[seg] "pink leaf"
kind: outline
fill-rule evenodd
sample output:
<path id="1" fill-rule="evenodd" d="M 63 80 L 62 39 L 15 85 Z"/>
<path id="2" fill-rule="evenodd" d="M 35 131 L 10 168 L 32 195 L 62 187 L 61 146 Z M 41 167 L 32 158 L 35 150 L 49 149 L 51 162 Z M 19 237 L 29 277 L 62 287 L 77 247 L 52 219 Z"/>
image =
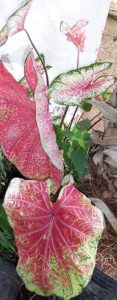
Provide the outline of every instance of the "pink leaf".
<path id="1" fill-rule="evenodd" d="M 94 98 L 104 93 L 109 87 L 115 83 L 116 79 L 112 76 L 103 76 L 98 78 L 98 73 L 110 67 L 111 67 L 112 64 L 108 62 L 103 62 L 101 63 L 97 63 L 90 65 L 89 66 L 80 68 L 76 70 L 72 70 L 66 73 L 61 74 L 54 79 L 49 88 L 49 98 L 59 104 L 66 105 L 77 105 L 83 100 Z"/>
<path id="2" fill-rule="evenodd" d="M 97 101 L 102 102 L 104 101 L 103 97 L 101 96 L 97 96 L 96 99 Z"/>
<path id="3" fill-rule="evenodd" d="M 49 178 L 53 179 L 54 183 L 54 191 L 60 186 L 60 184 L 62 177 L 62 171 L 57 169 L 54 165 L 52 165 L 49 158 L 45 152 L 41 144 L 39 132 L 36 121 L 36 117 L 35 102 L 30 100 L 27 95 L 26 90 L 23 86 L 16 82 L 12 75 L 7 71 L 1 63 L 0 66 L 0 143 L 3 150 L 8 159 L 13 162 L 23 175 L 29 178 L 34 179 L 41 180 Z"/>
<path id="4" fill-rule="evenodd" d="M 34 92 L 37 84 L 37 74 L 35 73 L 39 73 L 43 74 L 44 72 L 44 70 L 42 64 L 40 60 L 37 63 L 36 61 L 35 67 L 34 69 L 33 61 L 31 55 L 32 54 L 29 54 L 26 59 L 25 64 L 25 73 L 27 81 L 32 91 Z"/>
<path id="5" fill-rule="evenodd" d="M 65 33 L 65 34 L 67 37 L 68 41 L 74 42 L 72 43 L 78 48 L 79 46 L 80 51 L 84 51 L 86 35 L 85 34 L 85 28 L 88 23 L 88 21 L 86 20 L 79 20 L 72 28 L 66 23 L 62 21 L 61 23 L 60 30 L 61 32 Z"/>
<path id="6" fill-rule="evenodd" d="M 28 289 L 39 294 L 47 296 L 53 294 L 57 295 L 65 299 L 69 299 L 81 293 L 83 288 L 88 284 L 95 265 L 95 258 L 98 242 L 103 229 L 103 218 L 100 210 L 94 206 L 92 206 L 90 201 L 86 196 L 81 193 L 72 185 L 67 186 L 62 189 L 59 195 L 58 200 L 54 203 L 51 202 L 47 191 L 47 182 L 26 181 L 17 178 L 12 180 L 5 197 L 4 207 L 14 231 L 17 249 L 18 249 L 19 261 L 17 269 Z"/>
<path id="7" fill-rule="evenodd" d="M 24 25 L 26 17 L 30 7 L 31 3 L 32 0 L 27 0 L 24 5 L 14 12 L 8 19 L 7 23 L 2 29 L 0 32 L 0 46 L 4 44 L 7 40 L 9 35 L 10 36 L 11 36 L 24 29 Z"/>
<path id="8" fill-rule="evenodd" d="M 35 96 L 34 94 L 35 99 L 36 109 L 36 119 L 40 134 L 41 143 L 44 150 L 47 154 L 50 159 L 51 162 L 55 167 L 63 172 L 63 163 L 60 152 L 58 148 L 58 146 L 56 142 L 56 136 L 54 131 L 51 117 L 49 111 L 49 104 L 47 96 L 47 92 L 41 73 L 38 73 L 38 80 L 37 85 L 35 91 Z"/>
<path id="9" fill-rule="evenodd" d="M 40 135 L 41 143 L 44 150 L 47 154 L 50 159 L 50 160 L 55 167 L 63 172 L 63 164 L 62 160 L 56 141 L 56 136 L 54 131 L 50 114 L 48 110 L 49 110 L 49 105 L 48 101 L 46 88 L 41 74 L 41 70 L 38 66 L 36 62 L 34 65 L 34 63 L 30 54 L 29 54 L 26 61 L 25 66 L 25 72 L 27 80 L 28 81 L 33 92 L 35 91 L 34 98 L 35 98 L 36 110 L 36 119 Z"/>

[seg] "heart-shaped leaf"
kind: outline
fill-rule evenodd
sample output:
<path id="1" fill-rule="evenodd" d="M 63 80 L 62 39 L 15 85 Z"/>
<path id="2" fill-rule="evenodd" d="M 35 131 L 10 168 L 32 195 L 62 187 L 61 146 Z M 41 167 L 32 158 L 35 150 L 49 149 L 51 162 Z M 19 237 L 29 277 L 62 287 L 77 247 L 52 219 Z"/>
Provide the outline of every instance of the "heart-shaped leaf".
<path id="1" fill-rule="evenodd" d="M 98 73 L 110 67 L 112 64 L 108 62 L 103 62 L 105 63 L 98 63 L 90 65 L 86 67 L 83 67 L 79 69 L 70 71 L 66 73 L 60 75 L 54 79 L 50 86 L 48 94 L 50 99 L 59 104 L 66 105 L 73 105 L 71 106 L 78 105 L 81 101 L 82 100 L 90 99 L 93 97 L 99 96 L 115 82 L 115 78 L 112 76 L 101 77 L 97 78 Z"/>
<path id="2" fill-rule="evenodd" d="M 24 23 L 28 12 L 30 7 L 31 3 L 32 0 L 27 0 L 24 5 L 17 10 L 9 17 L 6 25 L 1 29 L 0 34 L 0 46 L 4 44 L 7 40 L 9 36 L 11 36 L 24 29 Z"/>
<path id="3" fill-rule="evenodd" d="M 19 260 L 17 269 L 23 280 L 27 288 L 37 294 L 49 296 L 47 295 L 55 294 L 65 299 L 69 299 L 76 295 L 80 294 L 82 290 L 88 283 L 92 274 L 95 264 L 95 256 L 98 242 L 103 229 L 103 218 L 100 210 L 92 205 L 89 199 L 75 188 L 73 185 L 68 185 L 62 189 L 56 202 L 52 203 L 48 194 L 46 182 L 30 181 L 26 181 L 16 178 L 12 180 L 5 197 L 4 207 L 14 231 L 15 238 L 19 256 Z"/>
<path id="4" fill-rule="evenodd" d="M 3 150 L 8 159 L 13 162 L 23 175 L 31 179 L 41 180 L 49 178 L 53 179 L 55 183 L 55 190 L 59 187 L 62 177 L 62 170 L 56 168 L 56 166 L 51 163 L 49 157 L 45 152 L 41 144 L 40 138 L 39 131 L 36 121 L 36 115 L 35 102 L 30 100 L 27 95 L 26 90 L 23 86 L 16 82 L 12 75 L 5 69 L 2 63 L 0 63 L 0 143 Z M 45 120 L 44 127 L 46 122 L 48 128 L 48 123 Z"/>

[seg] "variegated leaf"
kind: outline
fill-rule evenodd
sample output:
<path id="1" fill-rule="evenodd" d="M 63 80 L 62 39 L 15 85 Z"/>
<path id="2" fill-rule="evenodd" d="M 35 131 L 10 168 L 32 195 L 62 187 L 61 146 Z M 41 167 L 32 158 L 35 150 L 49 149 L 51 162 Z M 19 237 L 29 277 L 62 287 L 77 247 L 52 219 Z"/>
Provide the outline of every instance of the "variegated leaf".
<path id="1" fill-rule="evenodd" d="M 43 78 L 40 71 L 37 75 L 36 67 L 36 63 L 35 66 L 36 76 L 34 73 L 34 77 L 38 77 L 37 78 L 37 83 L 34 96 L 35 100 L 36 108 L 36 119 L 40 135 L 41 143 L 44 150 L 47 154 L 50 159 L 51 163 L 59 170 L 62 172 L 63 172 L 63 164 L 62 157 L 59 150 L 58 146 L 56 142 L 56 136 L 53 127 L 51 116 L 49 112 L 49 104 L 47 94 L 47 90 L 45 86 Z"/>
<path id="2" fill-rule="evenodd" d="M 9 36 L 11 36 L 24 29 L 24 23 L 28 12 L 30 7 L 31 3 L 32 0 L 28 0 L 26 1 L 25 1 L 24 5 L 17 10 L 9 17 L 6 25 L 1 29 L 0 34 L 0 46 L 4 44 L 7 40 Z"/>
<path id="3" fill-rule="evenodd" d="M 105 63 L 98 63 L 90 65 L 87 67 L 83 67 L 79 69 L 70 71 L 66 73 L 62 74 L 55 78 L 53 82 L 51 84 L 48 93 L 50 99 L 55 102 L 59 104 L 66 105 L 77 105 L 83 100 L 90 99 L 97 96 L 101 95 L 106 90 L 114 83 L 116 79 L 112 76 L 105 76 L 99 77 L 98 73 L 99 73 L 110 67 L 112 64 L 108 62 L 103 62 Z"/>
<path id="4" fill-rule="evenodd" d="M 35 102 L 30 100 L 27 95 L 26 89 L 21 84 L 17 83 L 13 77 L 4 67 L 2 63 L 0 65 L 0 144 L 5 154 L 10 161 L 15 164 L 22 174 L 27 177 L 31 179 L 43 180 L 48 178 L 52 179 L 54 184 L 53 191 L 55 191 L 59 188 L 61 181 L 63 175 L 61 170 L 57 168 L 52 164 L 41 143 L 39 131 L 36 121 L 36 113 Z"/>
<path id="5" fill-rule="evenodd" d="M 103 218 L 100 210 L 94 206 L 92 206 L 90 200 L 72 185 L 68 185 L 62 189 L 56 202 L 52 203 L 49 197 L 47 184 L 46 182 L 32 181 L 26 181 L 16 178 L 12 180 L 5 197 L 4 207 L 9 219 L 10 223 L 13 228 L 18 251 L 19 259 L 17 270 L 29 290 L 43 296 L 56 295 L 68 300 L 81 293 L 83 288 L 87 285 L 90 280 L 95 264 L 95 258 L 98 244 L 103 228 Z"/>

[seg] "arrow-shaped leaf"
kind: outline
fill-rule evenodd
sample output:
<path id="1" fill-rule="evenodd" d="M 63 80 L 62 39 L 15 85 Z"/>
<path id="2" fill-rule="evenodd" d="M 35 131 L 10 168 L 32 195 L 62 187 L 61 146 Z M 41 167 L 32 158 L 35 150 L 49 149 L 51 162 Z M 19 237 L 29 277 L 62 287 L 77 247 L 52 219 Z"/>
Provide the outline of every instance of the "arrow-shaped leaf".
<path id="1" fill-rule="evenodd" d="M 17 10 L 9 17 L 6 25 L 1 29 L 0 34 L 0 46 L 4 44 L 7 40 L 9 36 L 11 36 L 24 29 L 24 23 L 28 12 L 30 7 L 31 3 L 32 0 L 27 0 L 24 5 Z"/>
<path id="2" fill-rule="evenodd" d="M 58 189 L 62 178 L 62 170 L 57 168 L 54 164 L 52 164 L 49 157 L 45 151 L 41 142 L 39 130 L 36 120 L 36 111 L 35 102 L 30 100 L 27 95 L 26 89 L 21 84 L 17 83 L 13 77 L 4 67 L 2 63 L 0 65 L 0 144 L 5 154 L 10 161 L 15 164 L 22 174 L 27 177 L 31 179 L 35 179 L 39 180 L 50 179 L 54 182 L 54 190 Z M 46 125 L 48 131 L 48 120 L 44 120 L 44 129 Z M 60 156 L 59 150 L 57 150 L 59 154 L 59 158 Z"/>
<path id="3" fill-rule="evenodd" d="M 48 92 L 49 94 L 49 98 L 55 102 L 59 104 L 66 105 L 78 105 L 81 101 L 82 100 L 90 99 L 97 96 L 101 95 L 106 90 L 115 82 L 115 78 L 113 76 L 109 76 L 97 77 L 98 73 L 110 67 L 112 63 L 106 62 L 102 63 L 98 63 L 87 66 L 89 67 L 84 67 L 79 69 L 70 71 L 66 73 L 62 74 L 55 78 L 53 82 L 51 84 Z"/>

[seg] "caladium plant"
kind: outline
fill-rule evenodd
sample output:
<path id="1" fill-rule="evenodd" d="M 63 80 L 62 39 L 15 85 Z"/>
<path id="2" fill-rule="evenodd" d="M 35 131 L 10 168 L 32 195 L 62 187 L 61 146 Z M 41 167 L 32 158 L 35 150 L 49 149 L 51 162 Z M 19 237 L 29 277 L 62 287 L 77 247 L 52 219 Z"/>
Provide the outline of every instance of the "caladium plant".
<path id="1" fill-rule="evenodd" d="M 13 229 L 19 258 L 17 269 L 25 284 L 28 289 L 38 294 L 47 295 L 55 294 L 66 299 L 70 298 L 81 293 L 83 288 L 87 285 L 91 277 L 95 264 L 95 259 L 97 247 L 103 228 L 103 218 L 100 210 L 91 204 L 91 201 L 70 183 L 65 183 L 66 165 L 65 157 L 70 160 L 71 159 L 75 167 L 75 157 L 80 153 L 79 146 L 84 154 L 88 146 L 89 135 L 86 131 L 91 125 L 86 122 L 81 124 L 84 128 L 82 131 L 78 126 L 74 127 L 72 131 L 64 130 L 64 127 L 57 131 L 63 136 L 60 138 L 56 137 L 50 112 L 49 111 L 49 99 L 59 104 L 74 105 L 78 105 L 82 101 L 87 101 L 91 102 L 94 97 L 100 96 L 102 101 L 102 95 L 115 81 L 114 76 L 98 76 L 98 73 L 110 67 L 110 62 L 98 63 L 61 74 L 49 85 L 48 76 L 45 64 L 39 54 L 40 62 L 36 62 L 30 53 L 25 61 L 24 70 L 24 78 L 18 83 L 0 61 L 0 145 L 6 156 L 19 170 L 29 180 L 16 178 L 12 180 L 5 195 L 4 208 L 8 216 L 9 221 Z M 24 22 L 28 11 L 30 7 L 31 1 L 25 1 L 24 5 L 10 17 L 7 24 L 1 32 L 0 37 L 1 44 L 7 40 L 8 36 L 12 35 L 21 30 L 24 30 Z M 84 50 L 85 33 L 83 28 L 87 25 L 87 21 L 81 20 L 76 23 L 71 29 L 63 22 L 61 25 L 61 29 L 80 51 Z M 45 71 L 47 82 L 46 86 L 42 76 Z M 27 33 L 28 37 L 37 53 L 37 51 L 30 37 L 29 33 Z M 52 202 L 52 192 L 55 197 L 55 202 Z M 77 165 L 81 162 L 77 159 Z M 69 152 L 65 156 L 65 151 Z M 68 172 L 73 173 L 72 169 Z M 65 161 L 65 169 L 63 166 Z M 72 153 L 74 154 L 74 161 Z"/>
<path id="2" fill-rule="evenodd" d="M 81 193 L 72 185 L 65 186 L 61 191 L 56 202 L 52 204 L 48 191 L 48 187 L 46 182 L 32 181 L 28 181 L 16 178 L 12 180 L 5 197 L 4 207 L 14 231 L 19 257 L 19 261 L 17 269 L 23 279 L 26 286 L 32 291 L 38 294 L 47 295 L 55 294 L 65 299 L 69 299 L 77 294 L 81 293 L 83 287 L 85 287 L 90 279 L 94 266 L 95 257 L 97 248 L 97 244 L 103 229 L 103 218 L 101 212 L 99 209 L 91 205 L 91 201 L 87 197 Z"/>

